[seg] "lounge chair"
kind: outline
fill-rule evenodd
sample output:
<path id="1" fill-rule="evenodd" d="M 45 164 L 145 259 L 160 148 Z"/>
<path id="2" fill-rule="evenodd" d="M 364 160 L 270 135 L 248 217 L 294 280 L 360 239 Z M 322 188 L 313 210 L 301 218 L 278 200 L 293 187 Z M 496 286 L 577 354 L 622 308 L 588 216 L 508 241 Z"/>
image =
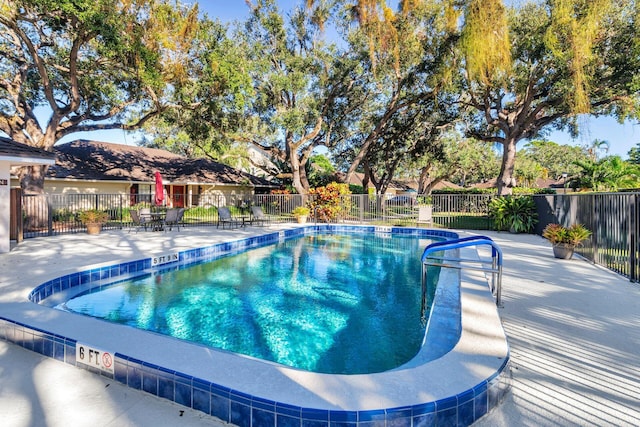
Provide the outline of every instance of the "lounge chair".
<path id="1" fill-rule="evenodd" d="M 268 223 L 271 222 L 271 218 L 264 214 L 263 209 L 259 206 L 252 206 L 251 209 L 251 219 L 250 221 L 252 225 L 255 222 L 259 225 L 263 226 Z"/>
<path id="2" fill-rule="evenodd" d="M 243 225 L 243 221 L 233 217 L 232 216 L 228 207 L 218 207 L 218 215 L 219 217 L 217 227 L 219 227 L 221 223 L 224 230 L 226 224 L 229 224 L 230 228 L 233 228 L 233 226 L 239 227 Z"/>
<path id="3" fill-rule="evenodd" d="M 131 228 L 130 227 L 129 232 L 134 228 L 136 229 L 136 233 L 139 229 L 140 228 L 144 228 L 146 232 L 148 226 L 150 225 L 148 221 L 147 221 L 144 216 L 143 218 L 137 210 L 130 210 L 130 215 L 132 219 L 133 224 Z"/>
<path id="4" fill-rule="evenodd" d="M 184 208 L 173 208 L 166 211 L 166 215 L 163 222 L 163 227 L 164 231 L 171 230 L 173 226 L 176 226 L 179 232 L 180 223 L 182 219 L 184 212 Z"/>
<path id="5" fill-rule="evenodd" d="M 432 216 L 433 209 L 433 205 L 424 205 L 418 207 L 418 214 L 417 225 L 424 224 L 428 226 L 433 226 L 433 214 Z"/>

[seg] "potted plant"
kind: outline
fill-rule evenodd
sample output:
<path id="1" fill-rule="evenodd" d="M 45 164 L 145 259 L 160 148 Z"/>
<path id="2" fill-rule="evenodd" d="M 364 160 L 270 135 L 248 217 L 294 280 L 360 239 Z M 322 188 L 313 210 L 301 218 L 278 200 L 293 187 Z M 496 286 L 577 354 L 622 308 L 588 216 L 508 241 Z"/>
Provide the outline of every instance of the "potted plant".
<path id="1" fill-rule="evenodd" d="M 308 216 L 310 212 L 310 209 L 304 206 L 299 206 L 295 208 L 294 208 L 291 213 L 295 216 L 298 222 L 298 223 L 302 224 L 306 223 Z"/>
<path id="2" fill-rule="evenodd" d="M 513 233 L 527 233 L 531 232 L 538 221 L 537 216 L 538 216 L 535 204 L 532 197 L 528 196 L 521 196 L 519 197 L 509 196 L 494 198 L 490 203 L 489 208 L 490 215 L 494 220 L 495 226 L 497 230 L 507 230 Z"/>
<path id="3" fill-rule="evenodd" d="M 78 215 L 79 220 L 87 227 L 87 234 L 98 234 L 101 230 L 101 226 L 109 220 L 109 214 L 103 211 L 95 209 L 88 209 L 90 210 L 81 211 Z"/>
<path id="4" fill-rule="evenodd" d="M 591 232 L 587 228 L 580 224 L 575 224 L 569 227 L 565 227 L 559 224 L 553 223 L 547 225 L 541 235 L 552 243 L 554 256 L 560 259 L 570 259 L 573 255 L 576 246 L 580 245 L 585 240 L 591 236 Z"/>

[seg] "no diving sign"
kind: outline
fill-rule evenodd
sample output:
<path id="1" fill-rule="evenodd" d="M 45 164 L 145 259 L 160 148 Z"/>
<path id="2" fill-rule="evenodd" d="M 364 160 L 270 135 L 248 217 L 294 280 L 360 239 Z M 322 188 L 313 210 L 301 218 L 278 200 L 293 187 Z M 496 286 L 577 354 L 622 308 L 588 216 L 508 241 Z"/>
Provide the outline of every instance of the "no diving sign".
<path id="1" fill-rule="evenodd" d="M 91 367 L 99 369 L 102 371 L 114 374 L 114 358 L 113 353 L 85 345 L 86 344 L 76 343 L 76 363 L 81 363 Z"/>

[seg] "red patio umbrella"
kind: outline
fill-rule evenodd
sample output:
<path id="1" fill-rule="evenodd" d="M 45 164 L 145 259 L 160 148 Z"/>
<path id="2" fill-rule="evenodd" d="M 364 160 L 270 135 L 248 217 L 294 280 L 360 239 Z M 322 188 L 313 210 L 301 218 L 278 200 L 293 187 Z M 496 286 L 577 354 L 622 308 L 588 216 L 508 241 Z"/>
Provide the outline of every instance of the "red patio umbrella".
<path id="1" fill-rule="evenodd" d="M 155 204 L 160 207 L 163 203 L 164 199 L 164 190 L 161 173 L 156 171 L 155 174 Z"/>

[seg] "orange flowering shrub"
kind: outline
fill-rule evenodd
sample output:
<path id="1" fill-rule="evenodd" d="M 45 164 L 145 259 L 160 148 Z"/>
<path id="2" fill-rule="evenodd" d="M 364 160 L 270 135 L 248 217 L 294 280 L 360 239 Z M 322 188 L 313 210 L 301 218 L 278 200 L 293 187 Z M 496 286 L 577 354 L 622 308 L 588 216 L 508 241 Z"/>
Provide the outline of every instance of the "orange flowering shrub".
<path id="1" fill-rule="evenodd" d="M 331 222 L 337 219 L 341 213 L 348 213 L 348 200 L 342 200 L 344 195 L 351 195 L 348 184 L 341 184 L 333 182 L 324 187 L 318 187 L 310 190 L 309 194 L 311 197 L 308 203 L 309 208 L 315 213 L 319 221 Z"/>

